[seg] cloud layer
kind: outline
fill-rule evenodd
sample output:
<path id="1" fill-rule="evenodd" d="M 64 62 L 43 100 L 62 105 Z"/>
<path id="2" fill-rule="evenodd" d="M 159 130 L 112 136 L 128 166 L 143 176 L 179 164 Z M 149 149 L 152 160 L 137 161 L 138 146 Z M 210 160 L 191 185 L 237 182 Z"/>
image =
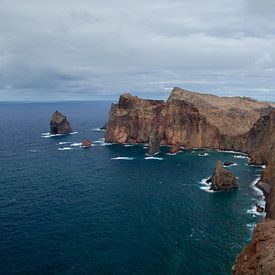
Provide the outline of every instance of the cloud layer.
<path id="1" fill-rule="evenodd" d="M 150 98 L 166 98 L 172 87 L 178 86 L 191 90 L 210 92 L 220 95 L 245 95 L 267 100 L 275 100 L 275 83 L 274 79 L 275 67 L 275 2 L 271 0 L 192 0 L 119 0 L 115 1 L 55 0 L 42 1 L 32 0 L 2 0 L 0 4 L 0 100 L 64 100 L 115 99 L 121 92 L 131 92 L 137 95 Z"/>

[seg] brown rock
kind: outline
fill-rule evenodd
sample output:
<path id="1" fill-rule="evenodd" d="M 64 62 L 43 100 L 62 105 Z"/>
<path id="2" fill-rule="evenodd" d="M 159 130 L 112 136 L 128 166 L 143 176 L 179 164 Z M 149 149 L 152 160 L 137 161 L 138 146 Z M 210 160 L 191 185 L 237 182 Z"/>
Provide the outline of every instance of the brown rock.
<path id="1" fill-rule="evenodd" d="M 221 161 L 218 161 L 213 175 L 211 179 L 211 185 L 210 189 L 216 191 L 222 191 L 229 190 L 238 189 L 237 181 L 235 176 L 232 172 L 227 170 L 223 168 L 223 165 Z"/>
<path id="2" fill-rule="evenodd" d="M 58 134 L 68 134 L 72 132 L 72 130 L 69 122 L 66 117 L 61 113 L 57 111 L 55 111 L 52 116 L 50 123 L 50 133 L 55 135 Z"/>
<path id="3" fill-rule="evenodd" d="M 235 163 L 231 162 L 224 162 L 223 165 L 227 167 L 233 165 Z"/>
<path id="4" fill-rule="evenodd" d="M 84 140 L 82 143 L 82 147 L 86 148 L 90 148 L 92 145 L 92 141 L 88 139 Z"/>
<path id="5" fill-rule="evenodd" d="M 180 152 L 181 147 L 182 146 L 178 143 L 174 144 L 172 144 L 170 151 L 171 154 L 176 154 L 179 150 Z"/>
<path id="6" fill-rule="evenodd" d="M 153 130 L 149 137 L 148 149 L 148 153 L 149 155 L 153 155 L 159 153 L 160 149 L 160 139 L 158 135 L 157 131 Z"/>
<path id="7" fill-rule="evenodd" d="M 236 262 L 232 269 L 234 275 L 253 275 L 257 274 L 270 275 L 275 275 L 275 220 L 267 219 L 258 224 L 254 232 L 252 240 L 243 250 L 239 255 L 236 260 Z"/>

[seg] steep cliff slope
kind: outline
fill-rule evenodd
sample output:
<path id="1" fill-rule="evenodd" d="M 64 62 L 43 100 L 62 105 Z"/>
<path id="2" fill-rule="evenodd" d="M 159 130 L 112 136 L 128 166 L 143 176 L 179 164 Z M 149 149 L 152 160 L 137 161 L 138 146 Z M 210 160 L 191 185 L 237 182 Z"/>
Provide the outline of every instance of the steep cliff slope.
<path id="1" fill-rule="evenodd" d="M 268 220 L 265 220 L 258 225 L 252 240 L 239 255 L 233 269 L 233 274 L 275 274 L 274 268 L 275 256 L 274 236 L 275 202 L 275 104 L 267 102 L 260 102 L 250 98 L 236 97 L 221 97 L 191 92 L 178 88 L 174 88 L 166 103 L 159 101 L 144 100 L 127 94 L 121 96 L 118 104 L 112 105 L 107 126 L 106 141 L 122 143 L 128 142 L 132 143 L 147 142 L 152 135 L 156 135 L 161 144 L 172 145 L 173 153 L 183 147 L 189 148 L 191 147 L 219 149 L 241 151 L 250 155 L 252 164 L 266 164 L 259 186 L 263 188 L 266 198 L 266 211 Z"/>

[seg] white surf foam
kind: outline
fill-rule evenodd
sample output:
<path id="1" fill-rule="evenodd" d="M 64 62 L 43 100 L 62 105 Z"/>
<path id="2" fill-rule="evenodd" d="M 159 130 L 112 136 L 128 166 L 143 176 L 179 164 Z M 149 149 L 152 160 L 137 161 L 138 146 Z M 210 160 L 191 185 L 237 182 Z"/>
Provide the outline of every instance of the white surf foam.
<path id="1" fill-rule="evenodd" d="M 35 149 L 31 149 L 30 152 L 34 153 L 38 151 L 38 150 Z"/>
<path id="2" fill-rule="evenodd" d="M 132 160 L 135 158 L 133 157 L 116 157 L 112 158 L 112 160 Z"/>
<path id="3" fill-rule="evenodd" d="M 208 156 L 210 154 L 208 153 L 200 153 L 199 156 L 204 157 Z"/>
<path id="4" fill-rule="evenodd" d="M 82 143 L 73 143 L 69 146 L 74 147 L 78 147 L 82 146 Z"/>
<path id="5" fill-rule="evenodd" d="M 148 156 L 148 157 L 143 158 L 146 160 L 163 160 L 163 158 L 159 157 Z"/>
<path id="6" fill-rule="evenodd" d="M 224 168 L 235 166 L 239 165 L 236 163 L 232 163 L 232 164 L 225 166 L 227 165 L 223 165 Z"/>
<path id="7" fill-rule="evenodd" d="M 57 149 L 61 151 L 68 150 L 72 150 L 72 148 L 70 147 L 65 147 L 61 148 L 59 148 Z"/>
<path id="8" fill-rule="evenodd" d="M 58 142 L 57 145 L 59 145 L 70 144 L 72 142 Z"/>
<path id="9" fill-rule="evenodd" d="M 53 137 L 62 136 L 62 134 L 56 134 L 44 133 L 40 135 L 42 136 L 40 137 L 47 138 Z"/>
<path id="10" fill-rule="evenodd" d="M 247 159 L 250 157 L 243 155 L 234 155 L 234 158 L 239 159 Z"/>
<path id="11" fill-rule="evenodd" d="M 69 134 L 72 135 L 78 134 L 78 132 L 76 131 Z"/>
<path id="12" fill-rule="evenodd" d="M 124 147 L 130 147 L 134 146 L 134 144 L 124 144 Z"/>
<path id="13" fill-rule="evenodd" d="M 200 187 L 200 189 L 210 193 L 214 193 L 214 191 L 212 190 L 210 190 L 211 183 L 207 183 L 207 180 L 212 176 L 208 176 L 210 177 L 204 178 L 199 182 L 201 185 L 204 185 Z"/>
<path id="14" fill-rule="evenodd" d="M 102 132 L 107 131 L 105 129 L 97 128 L 93 128 L 92 131 Z"/>

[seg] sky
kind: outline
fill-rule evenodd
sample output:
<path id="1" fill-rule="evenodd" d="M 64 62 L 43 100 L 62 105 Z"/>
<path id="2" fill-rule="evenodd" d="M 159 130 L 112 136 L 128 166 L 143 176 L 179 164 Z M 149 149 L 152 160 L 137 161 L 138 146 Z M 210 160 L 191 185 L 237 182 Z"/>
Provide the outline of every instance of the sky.
<path id="1" fill-rule="evenodd" d="M 0 0 L 0 101 L 11 101 L 106 100 L 116 100 L 121 93 L 128 92 L 144 98 L 166 99 L 173 87 L 177 86 L 189 90 L 225 96 L 248 96 L 263 100 L 275 100 L 275 0 L 269 0 L 115 0 L 46 0 Z"/>

